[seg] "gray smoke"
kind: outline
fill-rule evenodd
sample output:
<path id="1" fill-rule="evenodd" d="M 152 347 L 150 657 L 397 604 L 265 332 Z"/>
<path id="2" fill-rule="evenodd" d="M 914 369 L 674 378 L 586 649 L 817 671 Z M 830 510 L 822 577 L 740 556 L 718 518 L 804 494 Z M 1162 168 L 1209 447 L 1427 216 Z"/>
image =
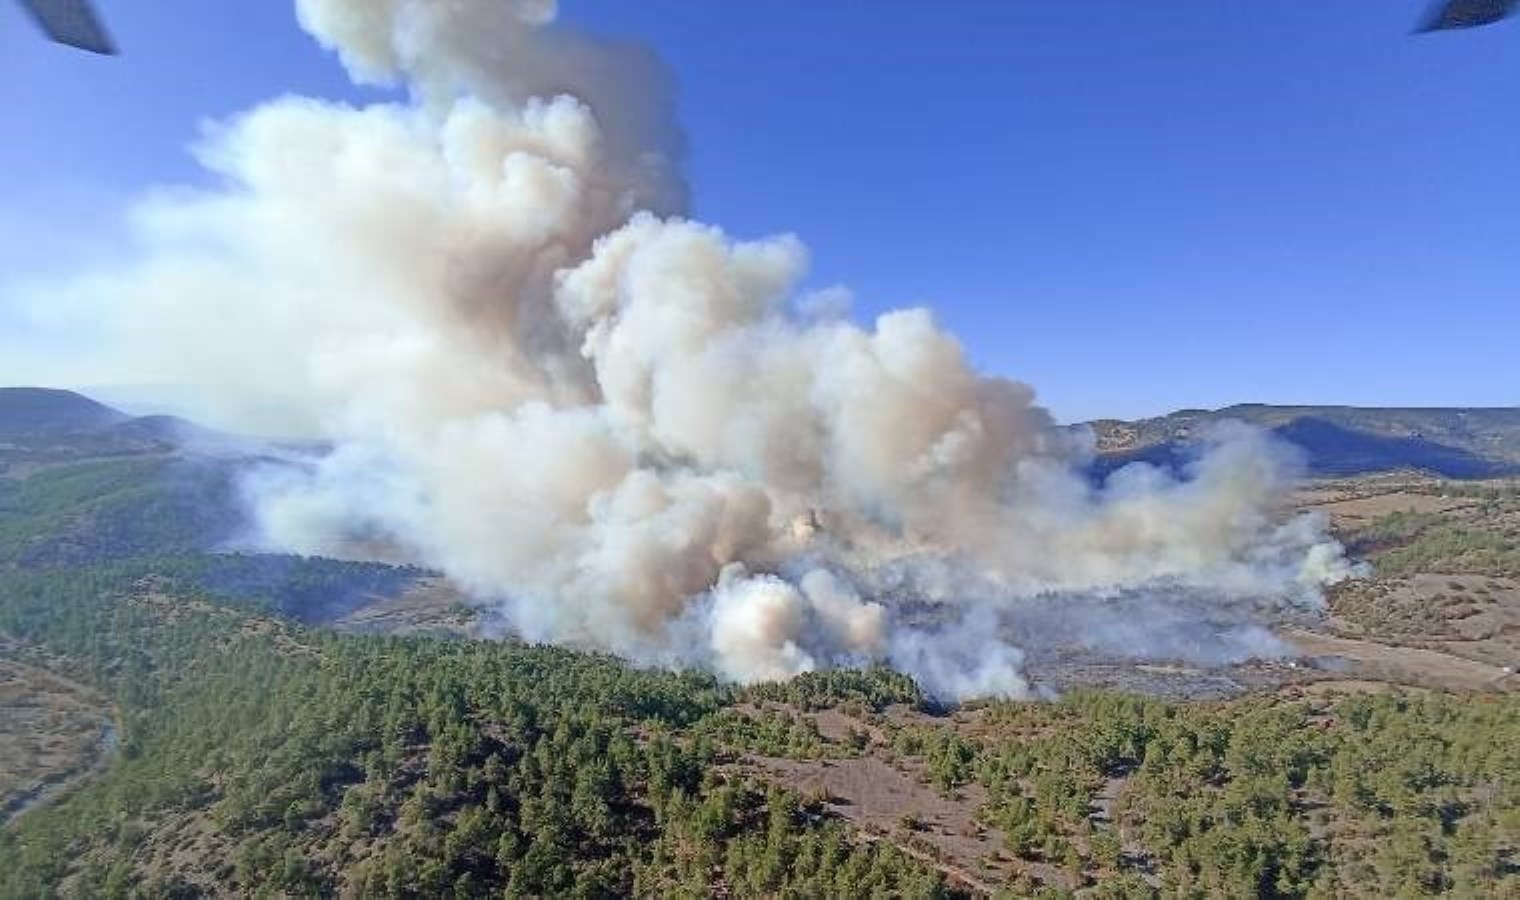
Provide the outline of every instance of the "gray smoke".
<path id="1" fill-rule="evenodd" d="M 1181 477 L 1137 464 L 1095 485 L 1082 474 L 1087 448 L 1055 424 L 1026 385 L 974 372 L 957 342 L 923 308 L 892 312 L 863 327 L 842 316 L 842 292 L 798 296 L 807 253 L 794 236 L 742 241 L 676 215 L 684 198 L 668 77 L 648 52 L 567 33 L 545 0 L 297 0 L 300 22 L 361 80 L 408 84 L 408 100 L 357 107 L 292 96 L 272 101 L 215 130 L 198 152 L 224 186 L 208 193 L 161 196 L 138 209 L 140 260 L 72 287 L 73 295 L 108 325 L 118 381 L 200 384 L 214 421 L 250 430 L 319 436 L 337 449 L 305 465 L 264 470 L 248 483 L 264 543 L 285 551 L 409 559 L 442 569 L 526 637 L 610 650 L 643 662 L 705 666 L 740 682 L 880 660 L 906 669 L 943 697 L 1026 694 L 1022 651 L 1041 641 L 1072 641 L 1202 659 L 1272 649 L 1255 623 L 1265 609 L 1317 604 L 1320 587 L 1349 573 L 1320 520 L 1270 512 L 1295 472 L 1291 454 L 1258 432 L 1226 428 Z M 1220 629 L 1186 629 L 1225 609 Z"/>

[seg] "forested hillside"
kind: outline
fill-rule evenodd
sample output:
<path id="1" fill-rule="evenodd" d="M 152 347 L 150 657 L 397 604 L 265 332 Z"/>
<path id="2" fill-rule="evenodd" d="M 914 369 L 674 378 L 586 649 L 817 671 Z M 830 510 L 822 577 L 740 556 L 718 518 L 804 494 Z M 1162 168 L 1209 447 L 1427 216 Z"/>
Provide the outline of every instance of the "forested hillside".
<path id="1" fill-rule="evenodd" d="M 207 600 L 137 565 L 0 577 L 0 628 L 13 643 L 7 654 L 97 686 L 116 703 L 124 734 L 118 758 L 101 776 L 58 804 L 30 812 L 0 837 L 0 882 L 7 897 L 287 893 L 392 896 L 580 894 L 707 895 L 716 885 L 732 895 L 931 896 L 975 891 L 981 881 L 942 861 L 915 835 L 916 821 L 877 837 L 855 832 L 822 795 L 800 795 L 742 766 L 757 757 L 844 766 L 882 754 L 948 796 L 974 789 L 984 798 L 968 828 L 996 829 L 1013 888 L 1054 894 L 1093 885 L 1106 895 L 1285 896 L 1435 892 L 1501 896 L 1515 888 L 1515 837 L 1520 834 L 1520 704 L 1514 697 L 1368 696 L 1181 706 L 1122 696 L 1078 695 L 1058 704 L 992 704 L 947 718 L 924 715 L 912 684 L 887 672 L 804 677 L 794 684 L 735 692 L 702 675 L 632 670 L 613 658 L 512 643 L 334 636 Z M 1091 807 L 1116 778 L 1129 788 L 1106 823 L 1092 819 Z M 858 724 L 844 737 L 823 736 L 810 716 L 834 709 Z"/>
<path id="2" fill-rule="evenodd" d="M 1520 889 L 1520 701 L 1513 693 L 1455 694 L 1302 678 L 1283 690 L 1193 705 L 1080 689 L 1055 703 L 982 702 L 948 709 L 928 701 L 908 677 L 882 670 L 806 675 L 789 682 L 736 689 L 701 673 L 638 670 L 612 657 L 515 642 L 341 634 L 320 626 L 349 609 L 406 591 L 427 572 L 372 563 L 214 552 L 228 472 L 170 449 L 105 457 L 54 451 L 46 460 L 32 454 L 0 477 L 0 656 L 9 680 L 0 683 L 0 747 L 43 747 L 3 781 L 8 820 L 0 829 L 0 897 L 389 896 L 1021 896 L 1172 897 L 1515 896 Z M 1402 516 L 1351 532 L 1376 552 L 1379 569 L 1414 566 L 1449 545 L 1442 521 Z M 1429 495 L 1445 515 L 1506 522 L 1508 493 L 1468 500 Z M 1452 564 L 1509 559 L 1505 531 Z M 1329 505 L 1336 516 L 1363 510 L 1355 498 Z M 78 755 L 71 767 L 55 758 L 70 746 Z"/>
<path id="3" fill-rule="evenodd" d="M 24 645 L 23 657 L 102 685 L 118 704 L 126 734 L 119 761 L 100 780 L 57 807 L 36 811 L 0 839 L 0 871 L 7 896 L 238 893 L 266 890 L 329 893 L 343 887 L 366 896 L 469 896 L 505 890 L 516 895 L 705 892 L 715 865 L 740 892 L 938 894 L 943 879 L 888 846 L 850 844 L 839 823 L 820 820 L 799 797 L 756 784 L 730 783 L 719 774 L 720 749 L 712 739 L 691 739 L 692 727 L 734 697 L 705 676 L 633 671 L 609 658 L 514 644 L 340 637 L 301 630 L 239 611 L 181 597 L 168 585 L 126 567 L 61 575 L 7 576 L 0 585 L 0 628 Z"/>

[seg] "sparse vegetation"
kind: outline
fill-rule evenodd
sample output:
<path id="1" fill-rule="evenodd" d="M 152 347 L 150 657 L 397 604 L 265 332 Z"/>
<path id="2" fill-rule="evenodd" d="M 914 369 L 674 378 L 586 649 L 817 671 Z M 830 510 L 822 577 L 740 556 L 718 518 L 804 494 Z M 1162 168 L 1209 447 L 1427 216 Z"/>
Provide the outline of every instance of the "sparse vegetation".
<path id="1" fill-rule="evenodd" d="M 1354 545 L 1372 554 L 1378 575 L 1386 577 L 1411 575 L 1419 572 L 1483 574 L 1497 576 L 1520 575 L 1520 500 L 1510 489 L 1492 488 L 1476 495 L 1482 498 L 1481 504 L 1465 506 L 1451 513 L 1395 512 L 1353 531 L 1349 536 Z"/>

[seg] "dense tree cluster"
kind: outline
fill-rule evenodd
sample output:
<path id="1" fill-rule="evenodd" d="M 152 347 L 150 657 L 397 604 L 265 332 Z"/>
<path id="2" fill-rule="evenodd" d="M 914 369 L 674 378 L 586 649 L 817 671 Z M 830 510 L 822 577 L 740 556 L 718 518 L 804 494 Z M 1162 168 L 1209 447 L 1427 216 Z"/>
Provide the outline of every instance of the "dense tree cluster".
<path id="1" fill-rule="evenodd" d="M 744 697 L 754 701 L 770 701 L 787 704 L 801 710 L 808 711 L 838 706 L 851 711 L 877 711 L 894 704 L 917 706 L 925 702 L 925 698 L 911 677 L 889 669 L 878 667 L 866 670 L 840 670 L 804 673 L 786 682 L 754 685 L 745 692 Z"/>
<path id="2" fill-rule="evenodd" d="M 988 790 L 987 821 L 1005 832 L 1012 853 L 1108 880 L 1127 870 L 1152 870 L 1168 891 L 1185 897 L 1340 896 L 1349 893 L 1404 895 L 1451 892 L 1464 896 L 1499 896 L 1520 886 L 1514 866 L 1520 827 L 1520 703 L 1511 697 L 1461 698 L 1448 695 L 1354 695 L 1325 705 L 1258 698 L 1218 705 L 1179 706 L 1131 696 L 1080 694 L 1052 706 L 997 704 L 988 713 L 990 733 L 977 754 L 977 777 Z"/>
<path id="3" fill-rule="evenodd" d="M 182 554 L 207 549 L 233 534 L 236 505 L 231 470 L 215 463 L 149 457 L 84 461 L 44 468 L 24 478 L 0 477 L 0 568 L 19 565 L 28 567 L 78 565 L 148 555 Z"/>
<path id="4" fill-rule="evenodd" d="M 719 768 L 720 711 L 734 696 L 705 675 L 636 671 L 608 657 L 512 643 L 345 637 L 305 631 L 227 607 L 170 596 L 128 568 L 0 575 L 0 629 L 32 649 L 33 657 L 105 686 L 119 704 L 126 733 L 120 760 L 99 781 L 58 806 L 37 811 L 0 841 L 4 894 L 45 897 L 62 886 L 75 895 L 188 892 L 224 885 L 241 892 L 333 893 L 344 889 L 368 896 L 577 895 L 705 893 L 716 876 L 741 893 L 871 893 L 930 897 L 943 892 L 941 877 L 888 846 L 859 845 L 794 794 L 745 782 Z M 160 864 L 168 834 L 202 819 L 214 831 L 214 867 L 174 871 Z"/>

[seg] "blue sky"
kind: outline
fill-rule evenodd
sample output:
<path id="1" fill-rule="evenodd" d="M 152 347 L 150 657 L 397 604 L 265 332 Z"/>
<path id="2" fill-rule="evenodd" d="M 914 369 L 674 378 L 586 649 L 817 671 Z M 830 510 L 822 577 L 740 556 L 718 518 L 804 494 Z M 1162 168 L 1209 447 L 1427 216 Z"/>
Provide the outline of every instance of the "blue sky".
<path id="1" fill-rule="evenodd" d="M 675 71 L 689 144 L 695 215 L 743 237 L 792 230 L 812 248 L 815 285 L 848 284 L 862 318 L 901 304 L 930 304 L 984 369 L 1031 382 L 1061 417 L 1130 416 L 1242 401 L 1511 406 L 1520 395 L 1520 21 L 1471 32 L 1410 37 L 1422 1 L 1221 2 L 1217 0 L 897 3 L 884 0 L 570 0 L 566 22 L 653 45 Z M 298 31 L 287 3 L 238 0 L 98 0 L 125 55 L 104 60 L 42 42 L 14 3 L 0 7 L 0 281 L 46 279 L 119 253 L 117 215 L 142 190 L 200 178 L 185 149 L 201 124 L 284 92 L 363 100 L 334 62 Z M 0 295 L 0 328 L 15 327 Z"/>

